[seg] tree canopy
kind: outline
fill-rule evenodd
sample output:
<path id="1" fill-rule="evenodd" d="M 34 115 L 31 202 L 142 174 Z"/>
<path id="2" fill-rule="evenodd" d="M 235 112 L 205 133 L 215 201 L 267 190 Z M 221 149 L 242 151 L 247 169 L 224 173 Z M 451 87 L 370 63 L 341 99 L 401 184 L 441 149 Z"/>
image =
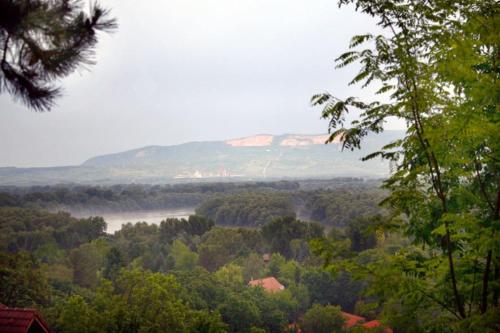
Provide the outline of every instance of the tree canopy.
<path id="1" fill-rule="evenodd" d="M 498 2 L 488 0 L 426 1 L 340 0 L 340 7 L 353 3 L 357 10 L 376 18 L 383 31 L 380 35 L 369 33 L 352 37 L 349 51 L 337 57 L 337 68 L 359 63 L 361 69 L 349 84 L 375 85 L 381 100 L 361 100 L 355 97 L 342 98 L 328 93 L 313 96 L 312 103 L 324 106 L 322 116 L 329 121 L 330 141 L 340 136 L 345 149 L 357 149 L 370 132 L 381 133 L 385 121 L 392 117 L 403 119 L 408 126 L 405 138 L 390 143 L 364 159 L 380 157 L 391 161 L 395 170 L 383 186 L 391 192 L 384 202 L 393 212 L 393 218 L 385 226 L 409 236 L 413 243 L 392 256 L 389 252 L 382 258 L 371 257 L 370 261 L 379 262 L 381 266 L 371 267 L 371 277 L 392 267 L 391 274 L 399 275 L 400 281 L 388 288 L 391 279 L 373 278 L 385 286 L 377 292 L 385 298 L 388 314 L 391 303 L 393 315 L 397 303 L 408 311 L 421 311 L 421 320 L 432 312 L 439 313 L 440 320 L 423 321 L 421 329 L 443 325 L 448 330 L 481 321 L 483 331 L 492 330 L 491 313 L 498 313 L 498 298 L 500 285 L 499 230 L 500 195 L 499 150 L 500 139 L 498 106 L 500 99 L 499 73 L 500 39 L 498 32 L 500 19 Z M 346 123 L 346 114 L 355 110 L 361 111 L 359 119 Z"/>
<path id="2" fill-rule="evenodd" d="M 54 83 L 59 79 L 68 75 L 82 65 L 93 65 L 93 54 L 98 40 L 97 31 L 111 31 L 116 28 L 116 20 L 109 17 L 109 11 L 94 2 L 89 12 L 83 11 L 82 1 L 68 0 L 49 1 L 45 0 L 0 0 L 0 92 L 6 92 L 11 94 L 15 100 L 20 100 L 29 107 L 37 111 L 48 111 L 54 106 L 55 100 L 61 93 L 61 89 Z"/>

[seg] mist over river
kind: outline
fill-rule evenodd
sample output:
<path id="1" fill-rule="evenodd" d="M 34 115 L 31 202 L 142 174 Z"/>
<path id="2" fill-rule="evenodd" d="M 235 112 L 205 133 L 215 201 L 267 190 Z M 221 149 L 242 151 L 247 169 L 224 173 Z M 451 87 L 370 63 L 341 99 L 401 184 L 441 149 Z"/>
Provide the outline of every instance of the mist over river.
<path id="1" fill-rule="evenodd" d="M 141 211 L 101 213 L 91 214 L 75 214 L 79 217 L 102 216 L 107 224 L 107 228 L 106 232 L 112 234 L 121 229 L 122 225 L 127 223 L 146 222 L 149 224 L 160 224 L 161 221 L 167 218 L 188 218 L 188 216 L 194 214 L 194 208 L 167 209 L 163 210 Z"/>

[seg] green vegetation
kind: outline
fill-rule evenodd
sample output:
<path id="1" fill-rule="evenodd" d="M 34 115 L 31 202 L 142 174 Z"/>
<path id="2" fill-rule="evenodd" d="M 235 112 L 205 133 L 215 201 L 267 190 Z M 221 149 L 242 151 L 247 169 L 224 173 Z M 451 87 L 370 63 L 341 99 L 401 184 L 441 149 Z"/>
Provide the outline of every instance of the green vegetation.
<path id="1" fill-rule="evenodd" d="M 62 332 L 136 332 L 140 331 L 199 332 L 283 332 L 290 323 L 299 322 L 304 315 L 304 324 L 315 312 L 307 312 L 314 304 L 341 305 L 347 311 L 353 311 L 360 296 L 361 285 L 346 272 L 335 277 L 321 269 L 321 260 L 311 254 L 307 241 L 324 236 L 322 225 L 297 220 L 292 217 L 281 217 L 273 219 L 261 228 L 220 227 L 202 216 L 190 216 L 188 220 L 167 219 L 159 225 L 149 225 L 145 223 L 128 224 L 113 235 L 105 234 L 105 222 L 100 218 L 77 219 L 66 213 L 51 213 L 30 208 L 4 207 L 0 209 L 2 244 L 0 254 L 0 302 L 12 306 L 33 306 L 39 308 L 53 328 Z M 285 286 L 285 291 L 270 293 L 259 287 L 248 287 L 248 280 L 273 276 Z M 264 261 L 263 256 L 271 252 L 270 261 Z M 327 319 L 331 316 L 331 307 L 326 307 Z"/>
<path id="2" fill-rule="evenodd" d="M 104 221 L 101 217 L 92 217 L 85 219 L 77 219 L 72 217 L 67 213 L 61 212 L 53 214 L 33 209 L 26 209 L 14 207 L 0 207 L 0 249 L 12 251 L 25 251 L 46 253 L 47 257 L 48 256 L 57 254 L 51 253 L 53 249 L 58 248 L 66 249 L 73 248 L 90 241 L 104 234 L 106 225 Z"/>
<path id="3" fill-rule="evenodd" d="M 0 91 L 10 93 L 14 99 L 22 101 L 31 108 L 37 111 L 49 111 L 54 104 L 54 100 L 61 95 L 60 89 L 53 84 L 58 80 L 70 74 L 82 65 L 89 65 L 93 63 L 93 54 L 97 41 L 97 31 L 112 31 L 116 26 L 116 20 L 109 18 L 109 12 L 94 2 L 88 15 L 82 7 L 82 3 L 75 1 L 18 0 L 20 1 L 0 1 Z"/>
<path id="4" fill-rule="evenodd" d="M 383 190 L 347 180 L 345 186 L 317 185 L 316 181 L 227 184 L 221 183 L 171 186 L 121 185 L 110 187 L 66 187 L 6 188 L 0 195 L 0 301 L 10 306 L 33 306 L 40 309 L 54 329 L 63 332 L 273 332 L 294 331 L 299 323 L 304 332 L 364 332 L 362 324 L 347 328 L 341 311 L 354 312 L 370 320 L 376 319 L 400 332 L 498 332 L 500 324 L 500 243 L 499 100 L 500 51 L 499 4 L 492 0 L 404 0 L 338 0 L 341 7 L 354 4 L 355 9 L 376 18 L 384 33 L 353 36 L 349 51 L 337 58 L 339 68 L 359 61 L 360 70 L 350 83 L 375 84 L 383 102 L 336 97 L 330 94 L 314 95 L 312 103 L 323 106 L 322 116 L 329 120 L 330 142 L 340 139 L 343 149 L 360 149 L 369 133 L 382 133 L 384 122 L 394 116 L 408 123 L 406 134 L 367 156 L 367 160 L 379 157 L 390 162 L 395 170 L 383 183 Z M 75 218 L 68 213 L 42 210 L 75 209 L 123 210 L 150 209 L 198 205 L 197 214 L 186 220 L 168 219 L 155 226 L 142 222 L 126 225 L 113 235 L 105 233 L 106 223 L 101 217 Z M 2 69 L 8 88 L 38 110 L 51 104 L 50 89 L 33 100 L 24 86 L 12 86 L 27 73 L 13 74 L 3 58 Z M 271 290 L 247 285 L 250 280 L 272 276 L 282 283 Z M 43 67 L 51 66 L 50 55 L 37 55 L 30 44 L 30 56 Z M 346 114 L 353 109 L 362 110 L 359 119 L 346 124 Z M 5 47 L 9 46 L 11 36 L 0 26 Z M 106 13 L 97 9 L 95 22 Z M 93 163 L 116 163 L 105 158 Z M 19 78 L 13 83 L 8 80 L 13 75 Z M 292 160 L 284 160 L 285 165 L 294 165 Z"/>
<path id="5" fill-rule="evenodd" d="M 358 179 L 341 178 L 332 180 L 261 182 L 189 184 L 169 185 L 117 185 L 109 187 L 91 186 L 21 187 L 3 187 L 4 192 L 0 192 L 0 206 L 42 208 L 52 211 L 65 210 L 83 215 L 117 212 L 179 208 L 196 208 L 197 214 L 204 216 L 221 225 L 249 227 L 261 226 L 276 217 L 298 215 L 302 218 L 318 222 L 327 226 L 345 226 L 347 222 L 355 218 L 382 213 L 378 205 L 387 192 L 378 189 L 379 181 L 365 182 Z"/>
<path id="6" fill-rule="evenodd" d="M 352 37 L 350 50 L 337 59 L 339 68 L 358 62 L 362 66 L 350 84 L 374 85 L 385 102 L 363 101 L 353 97 L 342 99 L 329 94 L 313 96 L 313 104 L 324 106 L 323 117 L 330 120 L 331 139 L 342 136 L 344 148 L 355 149 L 362 146 L 364 138 L 370 133 L 383 131 L 383 122 L 393 116 L 405 120 L 409 128 L 405 136 L 368 155 L 366 159 L 377 157 L 392 161 L 395 171 L 383 186 L 390 192 L 384 203 L 392 217 L 373 224 L 375 229 L 399 234 L 406 238 L 402 246 L 368 249 L 358 253 L 351 251 L 373 246 L 363 241 L 353 247 L 334 237 L 314 243 L 316 253 L 324 255 L 331 269 L 346 269 L 367 283 L 368 291 L 375 299 L 365 309 L 379 309 L 392 324 L 406 332 L 497 332 L 500 321 L 499 294 L 500 286 L 499 228 L 500 224 L 499 119 L 498 105 L 500 100 L 499 71 L 500 43 L 498 2 L 487 0 L 449 1 L 392 1 L 340 0 L 339 5 L 355 4 L 357 10 L 375 17 L 384 31 L 381 35 L 367 34 Z M 360 119 L 348 124 L 344 116 L 353 109 L 362 110 Z"/>
<path id="7" fill-rule="evenodd" d="M 300 193 L 302 214 L 313 220 L 329 226 L 344 226 L 352 220 L 381 213 L 381 209 L 378 204 L 386 197 L 386 192 L 374 187 L 363 188 L 344 187 L 336 189 L 321 189 L 314 191 L 306 191 Z"/>
<path id="8" fill-rule="evenodd" d="M 305 333 L 328 333 L 341 331 L 345 320 L 341 315 L 340 308 L 333 306 L 323 306 L 316 304 L 311 309 L 307 311 L 302 319 L 302 327 Z"/>
<path id="9" fill-rule="evenodd" d="M 0 187 L 0 206 L 17 206 L 42 208 L 50 210 L 68 210 L 76 212 L 120 212 L 127 211 L 193 207 L 216 194 L 232 194 L 250 191 L 291 191 L 299 188 L 299 183 L 293 182 L 278 181 L 270 182 L 220 183 L 164 185 L 115 185 L 107 187 L 97 186 L 43 186 L 21 187 Z"/>
<path id="10" fill-rule="evenodd" d="M 217 224 L 226 225 L 249 226 L 260 226 L 278 216 L 295 216 L 295 210 L 292 204 L 290 196 L 286 194 L 259 192 L 249 192 L 236 195 L 222 197 L 218 197 L 205 201 L 201 206 L 197 208 L 197 213 L 208 217 L 216 221 Z"/>

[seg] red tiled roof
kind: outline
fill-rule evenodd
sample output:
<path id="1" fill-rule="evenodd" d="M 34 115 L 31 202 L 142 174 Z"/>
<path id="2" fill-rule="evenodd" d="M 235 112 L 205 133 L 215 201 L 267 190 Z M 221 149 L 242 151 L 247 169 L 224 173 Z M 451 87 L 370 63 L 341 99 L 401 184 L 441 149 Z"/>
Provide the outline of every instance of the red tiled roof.
<path id="1" fill-rule="evenodd" d="M 292 323 L 288 325 L 288 332 L 291 332 L 292 331 L 296 333 L 302 333 L 302 331 L 297 323 Z"/>
<path id="2" fill-rule="evenodd" d="M 248 285 L 253 286 L 260 286 L 269 292 L 275 292 L 284 290 L 285 288 L 276 278 L 272 277 L 266 277 L 268 278 L 253 280 L 249 281 Z"/>
<path id="3" fill-rule="evenodd" d="M 0 303 L 0 333 L 26 333 L 32 327 L 37 328 L 33 331 L 37 332 L 41 332 L 52 333 L 48 326 L 37 311 L 34 309 L 14 308 L 10 308 Z"/>
<path id="4" fill-rule="evenodd" d="M 344 327 L 347 328 L 351 328 L 360 322 L 364 322 L 366 318 L 359 316 L 344 312 L 341 312 L 342 315 L 346 321 L 345 322 Z"/>
<path id="5" fill-rule="evenodd" d="M 373 320 L 363 324 L 363 327 L 369 329 L 378 327 L 382 326 L 381 322 L 377 320 Z M 387 333 L 393 333 L 393 330 L 390 328 L 386 328 L 385 331 Z"/>

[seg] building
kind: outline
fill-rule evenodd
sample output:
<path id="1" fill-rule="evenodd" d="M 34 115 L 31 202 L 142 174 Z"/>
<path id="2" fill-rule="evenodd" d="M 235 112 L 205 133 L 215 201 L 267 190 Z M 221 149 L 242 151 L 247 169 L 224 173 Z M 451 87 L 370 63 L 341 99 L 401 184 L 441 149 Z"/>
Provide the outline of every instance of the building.
<path id="1" fill-rule="evenodd" d="M 372 329 L 380 327 L 383 327 L 382 323 L 378 320 L 374 320 L 366 322 L 366 319 L 363 317 L 344 312 L 341 312 L 341 313 L 345 320 L 344 329 L 348 330 L 356 326 L 360 326 L 367 329 Z M 384 331 L 386 333 L 393 333 L 392 329 L 387 327 Z"/>
<path id="2" fill-rule="evenodd" d="M 341 313 L 345 320 L 344 328 L 347 329 L 349 329 L 355 326 L 359 323 L 363 323 L 365 320 L 365 318 L 360 316 L 359 316 L 344 312 L 341 312 Z"/>
<path id="3" fill-rule="evenodd" d="M 368 322 L 367 322 L 362 325 L 365 328 L 370 329 L 379 327 L 383 326 L 381 322 L 377 320 L 373 320 Z M 385 328 L 385 333 L 393 333 L 393 330 L 390 328 Z"/>
<path id="4" fill-rule="evenodd" d="M 52 333 L 52 332 L 37 310 L 24 308 L 10 308 L 0 303 L 0 333 Z"/>
<path id="5" fill-rule="evenodd" d="M 266 278 L 253 280 L 249 281 L 248 285 L 251 286 L 259 286 L 261 287 L 268 292 L 272 293 L 281 291 L 285 290 L 285 288 L 276 278 L 272 277 L 268 277 Z"/>
<path id="6" fill-rule="evenodd" d="M 290 323 L 287 328 L 286 333 L 302 333 L 302 331 L 297 323 Z"/>

